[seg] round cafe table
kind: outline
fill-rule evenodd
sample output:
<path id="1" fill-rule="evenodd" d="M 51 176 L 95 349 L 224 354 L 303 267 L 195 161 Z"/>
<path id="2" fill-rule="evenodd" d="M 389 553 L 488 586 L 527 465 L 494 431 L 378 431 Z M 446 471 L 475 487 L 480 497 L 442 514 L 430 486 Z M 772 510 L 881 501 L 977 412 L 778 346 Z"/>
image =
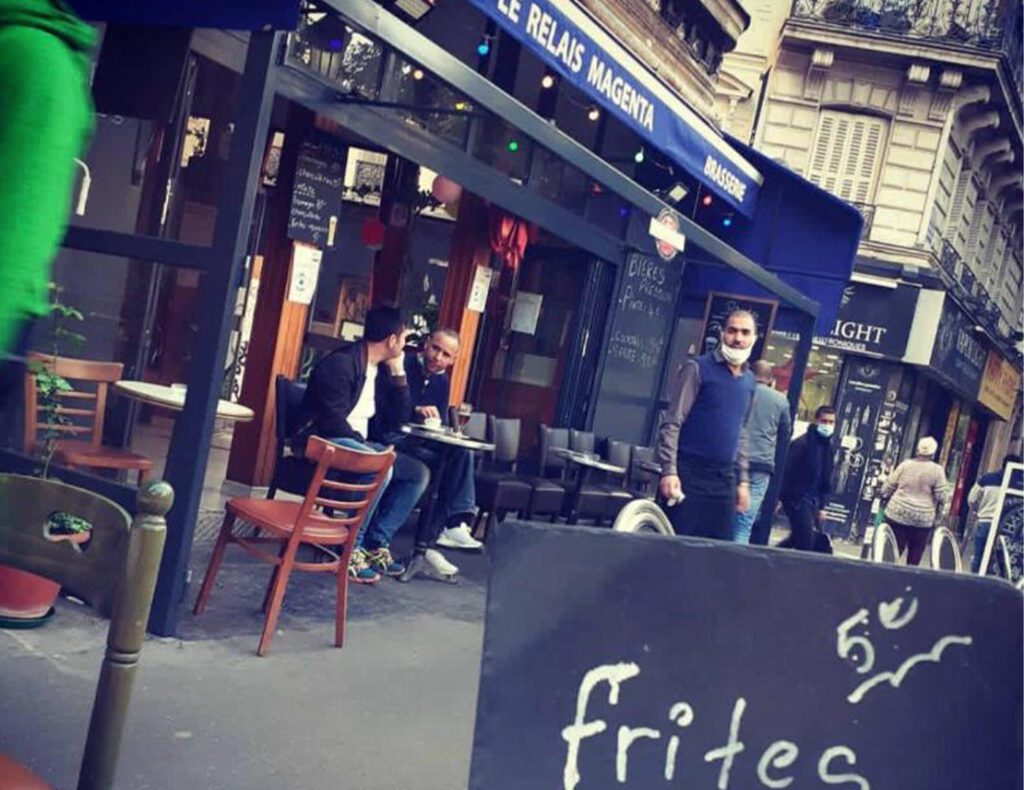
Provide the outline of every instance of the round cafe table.
<path id="1" fill-rule="evenodd" d="M 141 381 L 129 380 L 122 380 L 114 383 L 113 388 L 121 394 L 147 404 L 177 411 L 183 411 L 187 389 Z M 240 404 L 220 399 L 217 405 L 216 418 L 237 422 L 248 422 L 253 420 L 255 415 L 252 409 Z"/>
<path id="2" fill-rule="evenodd" d="M 439 492 L 440 482 L 444 476 L 453 450 L 460 449 L 482 452 L 492 452 L 495 448 L 495 444 L 474 439 L 453 432 L 449 429 L 429 429 L 419 424 L 407 424 L 402 427 L 402 432 L 421 441 L 434 445 L 440 450 L 437 464 L 431 471 L 430 485 L 426 494 L 426 506 L 421 508 L 418 533 L 434 523 Z M 408 582 L 420 574 L 449 583 L 456 583 L 455 576 L 442 576 L 435 573 L 426 561 L 421 549 L 417 547 L 407 566 L 406 571 L 399 577 L 399 581 Z"/>

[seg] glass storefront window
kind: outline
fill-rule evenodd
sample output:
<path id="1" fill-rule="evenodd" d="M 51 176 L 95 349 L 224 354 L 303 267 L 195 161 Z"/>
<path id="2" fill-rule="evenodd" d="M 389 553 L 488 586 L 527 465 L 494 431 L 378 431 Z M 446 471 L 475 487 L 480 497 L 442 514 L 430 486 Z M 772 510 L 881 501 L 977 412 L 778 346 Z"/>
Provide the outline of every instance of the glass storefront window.
<path id="1" fill-rule="evenodd" d="M 804 375 L 800 401 L 795 419 L 806 422 L 812 421 L 815 410 L 822 405 L 834 405 L 843 364 L 843 355 L 833 350 L 812 345 Z M 794 355 L 799 338 L 798 334 L 776 330 L 771 332 L 762 357 L 773 364 L 777 391 L 788 393 L 792 380 Z"/>

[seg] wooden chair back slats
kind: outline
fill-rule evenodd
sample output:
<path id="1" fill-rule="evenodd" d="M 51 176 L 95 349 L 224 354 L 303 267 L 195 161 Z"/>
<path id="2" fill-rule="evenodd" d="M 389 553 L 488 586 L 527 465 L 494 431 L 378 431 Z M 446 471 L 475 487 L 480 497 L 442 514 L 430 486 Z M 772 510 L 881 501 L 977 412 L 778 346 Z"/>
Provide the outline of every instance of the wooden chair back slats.
<path id="1" fill-rule="evenodd" d="M 39 432 L 47 430 L 74 435 L 90 434 L 89 441 L 95 448 L 102 444 L 103 429 L 109 385 L 121 379 L 124 365 L 120 363 L 73 359 L 31 352 L 27 356 L 29 364 L 25 379 L 25 427 L 24 446 L 26 452 L 31 452 L 38 440 Z M 57 394 L 58 399 L 78 402 L 93 401 L 91 408 L 58 407 L 57 413 L 65 416 L 80 418 L 80 423 L 64 425 L 40 422 L 39 417 L 40 406 L 33 368 L 40 365 L 68 380 L 75 389 Z M 95 389 L 84 390 L 79 387 L 83 383 Z"/>

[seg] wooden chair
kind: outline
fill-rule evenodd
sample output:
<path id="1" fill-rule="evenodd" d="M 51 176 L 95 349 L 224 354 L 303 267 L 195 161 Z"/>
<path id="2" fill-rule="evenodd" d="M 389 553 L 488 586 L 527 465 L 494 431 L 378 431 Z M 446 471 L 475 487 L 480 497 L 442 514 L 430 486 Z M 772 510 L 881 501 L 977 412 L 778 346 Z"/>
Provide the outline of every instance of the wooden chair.
<path id="1" fill-rule="evenodd" d="M 121 363 L 92 361 L 50 356 L 32 352 L 28 354 L 29 366 L 25 378 L 25 453 L 31 453 L 38 447 L 40 430 L 49 430 L 72 436 L 88 436 L 86 439 L 70 438 L 57 440 L 54 462 L 72 467 L 88 469 L 112 469 L 138 472 L 138 485 L 142 485 L 150 474 L 153 464 L 149 458 L 124 449 L 104 446 L 102 442 L 106 403 L 109 385 L 121 379 L 123 368 Z M 38 395 L 33 367 L 39 363 L 71 383 L 74 390 L 58 394 L 61 400 L 75 405 L 58 406 L 58 413 L 68 418 L 68 424 L 40 423 Z"/>
<path id="2" fill-rule="evenodd" d="M 151 481 L 139 490 L 138 513 L 134 519 L 116 504 L 92 492 L 54 481 L 13 475 L 0 475 L 0 563 L 56 580 L 102 612 L 111 612 L 106 651 L 100 671 L 77 787 L 82 790 L 112 787 L 124 726 L 167 531 L 164 517 L 174 501 L 171 487 L 162 481 Z M 55 512 L 66 512 L 84 519 L 93 526 L 88 547 L 83 551 L 66 542 L 54 543 L 44 537 L 43 526 Z M 11 758 L 0 755 L 0 788 L 29 788 L 49 786 Z"/>
<path id="3" fill-rule="evenodd" d="M 264 598 L 265 623 L 257 649 L 257 655 L 266 656 L 276 626 L 288 581 L 293 570 L 336 573 L 337 579 L 335 646 L 343 647 L 347 602 L 348 567 L 357 537 L 372 504 L 396 458 L 393 448 L 377 453 L 355 451 L 333 444 L 315 436 L 309 439 L 305 455 L 317 464 L 302 503 L 250 498 L 234 498 L 227 501 L 225 517 L 194 607 L 195 615 L 203 614 L 228 544 L 234 543 L 275 568 Z M 328 562 L 301 562 L 296 560 L 297 550 L 302 543 L 326 547 L 342 547 L 336 558 Z M 235 519 L 242 519 L 259 528 L 259 538 L 234 534 Z M 332 470 L 360 479 L 373 476 L 369 483 L 341 482 L 327 477 Z M 265 551 L 259 545 L 269 543 L 279 547 L 276 553 Z M 340 493 L 337 497 L 324 497 L 321 490 Z M 326 507 L 341 515 L 329 516 L 323 512 Z M 338 498 L 344 499 L 344 512 L 339 506 Z"/>

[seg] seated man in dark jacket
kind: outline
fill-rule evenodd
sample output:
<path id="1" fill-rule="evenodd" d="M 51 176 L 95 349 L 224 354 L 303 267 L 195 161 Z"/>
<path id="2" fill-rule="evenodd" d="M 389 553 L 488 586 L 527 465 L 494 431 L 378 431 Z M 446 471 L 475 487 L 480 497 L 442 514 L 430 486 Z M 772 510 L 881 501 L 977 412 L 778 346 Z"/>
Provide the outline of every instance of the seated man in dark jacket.
<path id="1" fill-rule="evenodd" d="M 383 425 L 401 425 L 410 407 L 408 386 L 403 365 L 403 351 L 408 330 L 397 309 L 389 307 L 375 307 L 367 312 L 363 340 L 337 348 L 319 361 L 311 373 L 302 406 L 302 427 L 292 439 L 293 450 L 303 452 L 309 436 L 316 435 L 351 449 L 381 451 L 385 446 L 367 440 L 369 421 L 376 416 Z M 404 573 L 404 567 L 391 556 L 390 540 L 407 518 L 428 485 L 429 469 L 421 462 L 407 455 L 399 454 L 385 489 L 386 496 L 379 496 L 366 520 L 367 525 L 358 539 L 349 570 L 350 578 L 357 583 L 373 583 L 379 580 L 379 573 L 395 576 Z"/>
<path id="2" fill-rule="evenodd" d="M 814 550 L 814 530 L 824 519 L 825 500 L 830 491 L 833 466 L 832 438 L 836 423 L 835 411 L 831 406 L 823 405 L 815 411 L 815 421 L 801 437 L 790 444 L 780 500 L 791 526 L 791 535 L 780 545 L 806 551 Z"/>
<path id="3" fill-rule="evenodd" d="M 454 575 L 459 570 L 434 548 L 435 544 L 449 548 L 477 550 L 483 545 L 472 537 L 470 526 L 476 514 L 476 502 L 473 452 L 464 449 L 452 448 L 444 451 L 448 453 L 444 476 L 439 482 L 438 509 L 443 522 L 422 524 L 416 535 L 416 551 L 423 555 L 433 570 L 445 576 Z M 451 383 L 448 371 L 454 363 L 459 352 L 460 338 L 454 330 L 440 328 L 429 336 L 422 351 L 406 353 L 404 364 L 410 397 L 405 422 L 445 421 L 449 404 Z M 440 450 L 436 444 L 405 436 L 392 427 L 392 432 L 388 431 L 382 419 L 375 418 L 371 426 L 371 437 L 387 444 L 395 444 L 402 455 L 409 455 L 435 469 L 440 459 Z M 385 492 L 384 501 L 391 495 Z"/>

